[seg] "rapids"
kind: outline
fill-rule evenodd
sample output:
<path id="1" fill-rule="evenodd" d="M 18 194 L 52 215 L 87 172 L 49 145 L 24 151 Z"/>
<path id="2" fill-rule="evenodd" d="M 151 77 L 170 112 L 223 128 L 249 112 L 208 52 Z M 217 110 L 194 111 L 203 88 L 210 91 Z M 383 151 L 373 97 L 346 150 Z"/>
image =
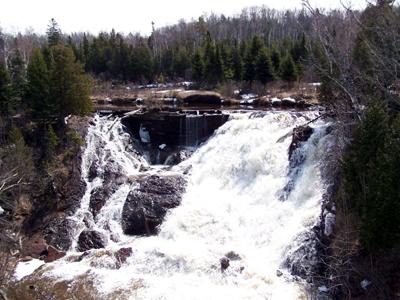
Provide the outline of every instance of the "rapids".
<path id="1" fill-rule="evenodd" d="M 83 156 L 82 169 L 87 185 L 86 193 L 82 200 L 80 209 L 71 218 L 78 224 L 73 245 L 67 257 L 44 266 L 41 275 L 54 281 L 73 280 L 86 274 L 95 282 L 94 299 L 253 299 L 306 299 L 305 282 L 291 275 L 285 264 L 288 257 L 299 255 L 296 250 L 306 243 L 302 238 L 320 221 L 321 203 L 325 188 L 320 170 L 330 138 L 326 133 L 327 123 L 319 121 L 313 123 L 314 133 L 297 151 L 305 157 L 305 161 L 297 167 L 296 178 L 290 178 L 288 152 L 291 136 L 277 142 L 296 126 L 304 124 L 317 116 L 317 112 L 266 112 L 261 113 L 232 113 L 228 122 L 221 126 L 207 142 L 199 146 L 192 156 L 172 169 L 165 166 L 151 166 L 135 151 L 130 137 L 124 130 L 118 119 L 97 116 L 89 129 L 86 148 Z M 95 218 L 89 210 L 89 199 L 93 189 L 104 184 L 102 176 L 110 168 L 125 177 L 132 178 L 143 173 L 184 173 L 189 183 L 180 206 L 169 211 L 157 235 L 148 237 L 131 237 L 123 234 L 120 224 L 122 207 L 129 191 L 135 188 L 134 179 L 121 182 Z M 78 261 L 70 258 L 78 255 L 76 249 L 78 235 L 86 226 L 102 232 L 107 238 L 107 250 L 94 250 Z M 133 253 L 119 269 L 114 268 L 112 260 L 106 253 L 116 251 L 122 247 L 132 247 Z M 241 258 L 231 260 L 229 267 L 222 273 L 219 260 L 231 250 Z M 290 180 L 294 180 L 293 188 L 283 202 L 281 197 L 284 187 Z M 90 170 L 94 162 L 97 169 L 95 179 L 89 179 Z M 310 242 L 310 254 L 314 251 Z"/>

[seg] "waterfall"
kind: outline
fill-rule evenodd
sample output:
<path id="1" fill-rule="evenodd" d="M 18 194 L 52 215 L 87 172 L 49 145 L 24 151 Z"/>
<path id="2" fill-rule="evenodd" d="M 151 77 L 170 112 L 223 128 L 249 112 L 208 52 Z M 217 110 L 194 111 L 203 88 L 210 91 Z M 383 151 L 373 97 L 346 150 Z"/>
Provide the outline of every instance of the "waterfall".
<path id="1" fill-rule="evenodd" d="M 182 173 L 190 170 L 186 177 L 188 185 L 180 206 L 169 211 L 157 235 L 148 237 L 128 237 L 123 234 L 119 225 L 121 209 L 129 190 L 135 188 L 134 179 L 125 180 L 115 189 L 95 219 L 89 211 L 90 195 L 95 188 L 106 184 L 106 178 L 102 175 L 110 166 L 125 178 L 140 174 L 140 166 L 147 163 L 128 146 L 129 139 L 118 120 L 97 116 L 87 135 L 87 146 L 83 158 L 82 169 L 87 185 L 87 190 L 80 209 L 72 218 L 79 224 L 73 249 L 80 231 L 89 226 L 102 231 L 108 238 L 107 250 L 94 250 L 80 260 L 62 259 L 48 265 L 44 275 L 59 280 L 72 280 L 87 273 L 96 283 L 97 299 L 277 299 L 305 299 L 305 284 L 291 275 L 285 264 L 287 258 L 298 255 L 297 250 L 306 243 L 303 238 L 318 223 L 324 186 L 319 169 L 330 140 L 324 129 L 329 125 L 321 121 L 313 122 L 314 134 L 299 149 L 305 156 L 288 195 L 282 200 L 282 193 L 289 180 L 288 150 L 291 138 L 280 139 L 297 126 L 305 123 L 316 116 L 317 112 L 266 112 L 262 113 L 233 113 L 229 121 L 219 128 L 207 142 L 200 146 L 190 158 L 173 168 L 170 172 Z M 122 247 L 131 247 L 133 253 L 119 269 L 111 267 L 110 257 L 105 253 L 115 251 Z M 226 255 L 231 257 L 230 266 L 221 272 L 220 260 Z M 98 176 L 90 180 L 90 170 L 95 162 Z M 167 172 L 147 165 L 147 172 Z M 197 126 L 197 121 L 187 117 L 190 126 Z M 187 141 L 193 143 L 196 137 L 186 136 Z"/>

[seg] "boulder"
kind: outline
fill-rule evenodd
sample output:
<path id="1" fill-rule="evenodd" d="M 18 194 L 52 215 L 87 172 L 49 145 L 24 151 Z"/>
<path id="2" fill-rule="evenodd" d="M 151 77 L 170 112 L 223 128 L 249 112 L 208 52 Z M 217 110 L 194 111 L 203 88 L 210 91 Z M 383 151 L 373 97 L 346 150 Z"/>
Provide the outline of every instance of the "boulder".
<path id="1" fill-rule="evenodd" d="M 112 185 L 109 185 L 105 186 L 99 186 L 92 190 L 90 198 L 89 207 L 89 208 L 95 218 L 105 204 L 107 200 L 112 194 L 116 189 L 116 187 Z"/>
<path id="2" fill-rule="evenodd" d="M 106 245 L 106 238 L 104 235 L 97 231 L 91 230 L 85 230 L 79 235 L 78 242 L 78 250 L 82 252 L 92 249 L 100 249 L 105 247 Z"/>
<path id="3" fill-rule="evenodd" d="M 132 248 L 128 247 L 129 248 L 122 248 L 117 251 L 114 255 L 117 261 L 117 268 L 119 268 L 123 265 L 122 264 L 126 263 L 127 260 L 132 254 L 133 253 Z"/>
<path id="4" fill-rule="evenodd" d="M 152 175 L 138 179 L 139 186 L 129 193 L 123 208 L 122 217 L 121 221 L 123 230 L 125 234 L 134 235 L 148 235 L 157 233 L 157 228 L 162 222 L 168 210 L 173 208 L 179 205 L 181 201 L 182 195 L 185 189 L 186 182 L 183 177 L 178 175 L 174 176 L 162 176 Z"/>
<path id="5" fill-rule="evenodd" d="M 53 246 L 57 249 L 63 251 L 68 251 L 72 244 L 72 238 L 73 240 L 72 234 L 74 230 L 76 223 L 72 220 L 65 217 L 58 217 L 50 221 L 43 231 L 44 238 L 48 244 Z"/>
<path id="6" fill-rule="evenodd" d="M 300 126 L 293 129 L 292 140 L 292 141 L 289 147 L 289 159 L 291 159 L 294 151 L 299 147 L 301 143 L 307 141 L 311 136 L 314 131 L 310 126 L 306 125 L 307 126 Z"/>
<path id="7" fill-rule="evenodd" d="M 177 99 L 185 103 L 192 104 L 221 104 L 222 100 L 222 98 L 220 94 L 215 92 L 209 91 L 203 91 L 192 90 L 188 91 L 183 91 L 179 93 L 178 92 Z"/>
<path id="8" fill-rule="evenodd" d="M 221 271 L 223 272 L 230 266 L 230 262 L 229 258 L 225 257 L 221 258 L 220 261 Z"/>
<path id="9" fill-rule="evenodd" d="M 240 255 L 233 251 L 229 251 L 229 252 L 225 254 L 225 257 L 229 259 L 230 260 L 234 261 L 237 260 L 241 260 L 241 259 Z"/>

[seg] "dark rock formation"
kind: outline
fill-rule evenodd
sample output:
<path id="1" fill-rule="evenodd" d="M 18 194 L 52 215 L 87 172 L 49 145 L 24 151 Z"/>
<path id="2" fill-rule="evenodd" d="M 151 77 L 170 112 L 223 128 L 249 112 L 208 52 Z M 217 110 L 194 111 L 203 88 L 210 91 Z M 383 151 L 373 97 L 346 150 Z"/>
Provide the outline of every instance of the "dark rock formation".
<path id="1" fill-rule="evenodd" d="M 92 249 L 100 249 L 105 247 L 106 245 L 106 239 L 104 235 L 97 231 L 91 230 L 84 230 L 80 235 L 78 239 L 78 250 L 82 252 Z"/>
<path id="2" fill-rule="evenodd" d="M 155 234 L 157 230 L 157 226 L 161 224 L 168 210 L 177 206 L 180 204 L 182 195 L 184 191 L 186 183 L 182 176 L 159 176 L 153 175 L 139 179 L 139 187 L 131 191 L 128 196 L 124 205 L 122 215 L 122 228 L 126 234 L 137 235 L 142 235 Z"/>
<path id="3" fill-rule="evenodd" d="M 89 207 L 89 208 L 95 218 L 101 209 L 105 204 L 107 200 L 112 194 L 116 189 L 116 185 L 105 185 L 97 187 L 92 191 L 90 198 Z"/>
<path id="4" fill-rule="evenodd" d="M 289 159 L 291 159 L 294 151 L 298 148 L 301 143 L 306 141 L 309 139 L 313 132 L 313 128 L 309 126 L 300 126 L 293 129 L 292 140 L 292 141 L 289 147 Z"/>
<path id="5" fill-rule="evenodd" d="M 209 91 L 196 91 L 192 90 L 194 91 L 184 91 L 180 93 L 177 95 L 177 99 L 183 102 L 183 103 L 192 104 L 221 104 L 222 100 L 222 98 L 220 94 L 215 92 Z"/>
<path id="6" fill-rule="evenodd" d="M 237 260 L 241 260 L 241 259 L 240 255 L 234 252 L 235 251 L 231 251 L 227 253 L 226 252 L 225 257 L 228 258 L 228 259 L 233 261 Z"/>
<path id="7" fill-rule="evenodd" d="M 126 263 L 127 260 L 132 254 L 133 253 L 132 248 L 128 247 L 129 248 L 122 248 L 117 251 L 114 255 L 117 261 L 117 268 L 119 268 L 123 265 L 122 264 Z"/>
<path id="8" fill-rule="evenodd" d="M 176 146 L 194 146 L 206 140 L 214 131 L 228 120 L 229 115 L 224 114 L 220 111 L 213 110 L 191 111 L 175 111 L 175 112 L 155 110 L 143 110 L 141 113 L 129 114 L 122 119 L 122 123 L 129 129 L 137 140 L 140 140 L 144 143 L 151 143 L 153 147 L 157 148 L 161 145 Z M 143 136 L 143 132 L 148 133 L 150 141 L 144 141 Z"/>
<path id="9" fill-rule="evenodd" d="M 63 216 L 61 216 L 51 220 L 45 228 L 44 227 L 43 234 L 44 238 L 48 244 L 54 246 L 57 250 L 68 251 L 72 244 L 72 232 L 74 232 L 75 222 Z"/>
<path id="10" fill-rule="evenodd" d="M 229 258 L 225 257 L 224 257 L 220 259 L 220 263 L 221 271 L 223 272 L 230 266 L 230 262 Z"/>

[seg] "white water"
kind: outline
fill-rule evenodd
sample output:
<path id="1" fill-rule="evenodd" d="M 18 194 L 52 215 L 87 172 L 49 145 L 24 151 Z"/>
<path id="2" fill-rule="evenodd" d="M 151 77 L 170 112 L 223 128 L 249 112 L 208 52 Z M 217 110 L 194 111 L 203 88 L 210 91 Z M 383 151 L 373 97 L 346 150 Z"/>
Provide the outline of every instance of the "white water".
<path id="1" fill-rule="evenodd" d="M 291 138 L 287 138 L 281 143 L 276 142 L 294 127 L 303 124 L 316 113 L 304 113 L 300 116 L 287 112 L 275 113 L 271 112 L 263 116 L 253 117 L 249 114 L 234 114 L 229 122 L 217 130 L 216 134 L 188 160 L 173 169 L 177 172 L 192 167 L 187 179 L 189 183 L 181 205 L 170 211 L 161 227 L 159 235 L 151 237 L 124 237 L 119 225 L 120 215 L 126 195 L 134 185 L 125 183 L 112 195 L 95 221 L 88 211 L 90 192 L 94 187 L 103 184 L 99 177 L 90 183 L 86 177 L 88 189 L 82 200 L 82 207 L 73 218 L 82 223 L 76 235 L 83 229 L 83 218 L 90 219 L 90 226 L 106 233 L 108 237 L 118 235 L 116 242 L 109 241 L 108 250 L 112 251 L 124 247 L 132 247 L 133 254 L 120 270 L 111 269 L 113 259 L 102 250 L 98 250 L 79 262 L 57 261 L 48 266 L 48 275 L 59 280 L 70 279 L 89 271 L 97 280 L 98 299 L 121 299 L 111 293 L 122 289 L 127 299 L 139 299 L 305 299 L 304 284 L 295 281 L 282 264 L 299 246 L 300 236 L 316 224 L 321 210 L 320 204 L 324 189 L 320 176 L 319 165 L 323 158 L 328 138 L 323 135 L 326 124 L 319 122 L 314 124 L 315 132 L 308 142 L 299 150 L 306 154 L 306 159 L 301 168 L 292 191 L 286 201 L 279 200 L 283 188 L 288 181 L 288 149 Z M 97 117 L 96 124 L 89 129 L 87 149 L 84 154 L 82 170 L 86 175 L 95 156 L 99 159 L 100 172 L 111 159 L 128 175 L 138 174 L 140 165 L 146 162 L 128 152 L 120 123 Z M 230 250 L 240 255 L 241 260 L 231 261 L 231 265 L 225 272 L 221 272 L 219 261 Z M 276 272 L 279 268 L 284 275 L 277 278 Z"/>

